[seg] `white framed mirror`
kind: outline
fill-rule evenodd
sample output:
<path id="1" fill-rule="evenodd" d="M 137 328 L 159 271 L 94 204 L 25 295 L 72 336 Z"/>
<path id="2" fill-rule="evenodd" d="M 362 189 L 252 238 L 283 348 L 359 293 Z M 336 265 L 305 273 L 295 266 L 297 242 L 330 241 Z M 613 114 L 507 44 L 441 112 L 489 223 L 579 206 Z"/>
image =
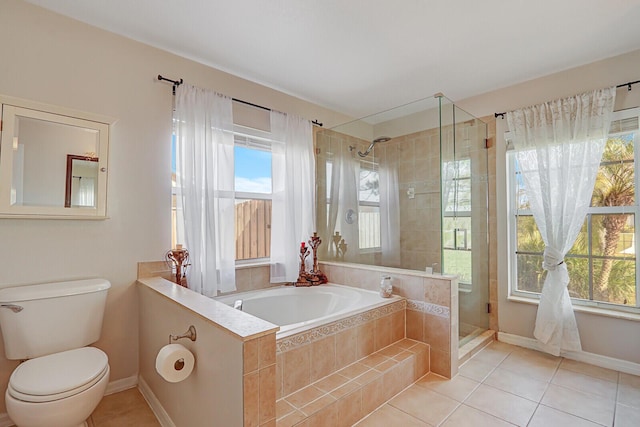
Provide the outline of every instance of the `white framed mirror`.
<path id="1" fill-rule="evenodd" d="M 109 127 L 113 120 L 91 114 L 9 97 L 0 96 L 2 104 L 2 130 L 0 138 L 0 217 L 80 219 L 106 219 L 106 202 L 108 161 Z"/>

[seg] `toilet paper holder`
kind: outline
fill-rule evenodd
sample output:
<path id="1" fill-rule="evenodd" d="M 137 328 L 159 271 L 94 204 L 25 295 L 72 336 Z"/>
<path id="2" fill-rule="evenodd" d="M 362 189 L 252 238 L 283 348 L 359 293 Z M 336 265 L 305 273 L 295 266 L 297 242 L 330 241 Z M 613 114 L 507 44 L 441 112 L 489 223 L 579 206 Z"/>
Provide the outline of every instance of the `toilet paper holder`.
<path id="1" fill-rule="evenodd" d="M 186 333 L 180 335 L 176 335 L 170 334 L 169 337 L 169 344 L 173 343 L 172 342 L 172 341 L 176 341 L 183 338 L 189 338 L 190 340 L 195 342 L 197 334 L 196 333 L 196 328 L 192 325 L 190 325 Z"/>

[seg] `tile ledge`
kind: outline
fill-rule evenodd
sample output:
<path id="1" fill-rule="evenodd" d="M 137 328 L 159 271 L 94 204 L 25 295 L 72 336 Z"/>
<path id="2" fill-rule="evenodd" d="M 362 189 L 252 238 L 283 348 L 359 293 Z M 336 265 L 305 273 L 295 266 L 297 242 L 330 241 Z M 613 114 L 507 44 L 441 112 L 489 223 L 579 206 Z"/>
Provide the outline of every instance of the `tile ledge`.
<path id="1" fill-rule="evenodd" d="M 216 326 L 239 338 L 243 341 L 247 341 L 279 331 L 279 326 L 273 324 L 226 305 L 213 299 L 197 293 L 160 277 L 152 278 L 142 278 L 137 280 L 140 285 L 145 286 L 199 316 L 209 321 Z"/>
<path id="2" fill-rule="evenodd" d="M 453 275 L 434 273 L 427 273 L 422 271 L 392 267 L 388 267 L 373 265 L 353 263 L 349 263 L 330 261 L 325 261 L 319 260 L 319 263 L 331 266 L 350 268 L 355 268 L 373 271 L 386 272 L 393 271 L 399 274 L 403 274 L 411 276 L 423 277 L 446 280 L 450 280 L 458 279 L 458 275 Z"/>

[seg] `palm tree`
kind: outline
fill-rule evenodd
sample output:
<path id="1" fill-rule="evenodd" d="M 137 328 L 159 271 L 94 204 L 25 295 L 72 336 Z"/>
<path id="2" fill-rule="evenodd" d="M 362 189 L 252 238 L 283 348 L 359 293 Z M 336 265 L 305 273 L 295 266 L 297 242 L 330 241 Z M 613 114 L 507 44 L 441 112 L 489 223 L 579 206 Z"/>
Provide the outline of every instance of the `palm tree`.
<path id="1" fill-rule="evenodd" d="M 607 142 L 602 159 L 603 166 L 598 173 L 592 199 L 592 206 L 606 207 L 613 206 L 625 206 L 632 205 L 635 199 L 634 182 L 634 147 L 632 142 L 621 138 L 612 138 Z M 607 257 L 603 260 L 599 275 L 595 278 L 594 289 L 599 295 L 597 299 L 603 301 L 609 301 L 609 291 L 608 286 L 614 260 L 610 257 L 616 254 L 620 236 L 627 222 L 628 214 L 610 214 L 604 216 L 601 223 L 602 227 L 600 237 L 602 256 Z"/>

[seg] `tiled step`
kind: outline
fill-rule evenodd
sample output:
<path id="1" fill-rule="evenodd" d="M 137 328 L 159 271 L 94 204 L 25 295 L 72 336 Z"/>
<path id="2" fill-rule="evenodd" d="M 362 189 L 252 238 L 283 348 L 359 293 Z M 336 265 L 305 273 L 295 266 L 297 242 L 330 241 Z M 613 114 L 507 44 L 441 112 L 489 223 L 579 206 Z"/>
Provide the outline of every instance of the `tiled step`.
<path id="1" fill-rule="evenodd" d="M 429 345 L 409 339 L 403 339 L 368 356 L 281 399 L 276 402 L 276 427 L 309 427 L 318 425 L 336 427 L 351 426 L 418 379 L 429 372 Z"/>

